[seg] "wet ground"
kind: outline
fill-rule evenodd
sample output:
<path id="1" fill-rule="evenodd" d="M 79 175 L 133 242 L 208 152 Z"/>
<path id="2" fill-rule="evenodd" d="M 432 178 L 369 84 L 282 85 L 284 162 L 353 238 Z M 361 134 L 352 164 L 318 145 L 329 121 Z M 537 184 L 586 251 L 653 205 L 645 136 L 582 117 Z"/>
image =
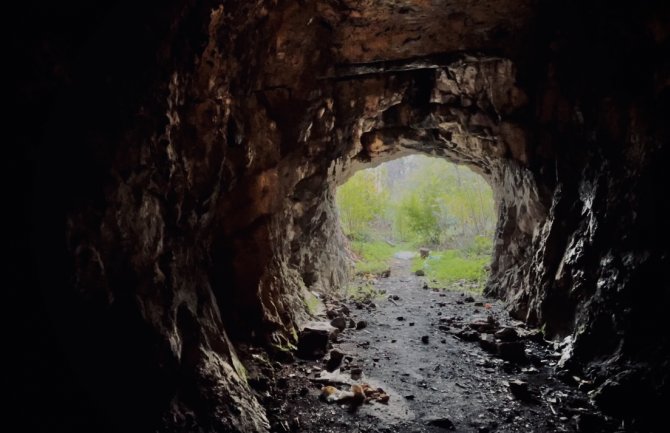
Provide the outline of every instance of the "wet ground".
<path id="1" fill-rule="evenodd" d="M 367 322 L 363 329 L 349 328 L 338 334 L 331 346 L 346 353 L 340 368 L 331 373 L 326 371 L 326 360 L 297 360 L 282 365 L 275 373 L 275 384 L 266 395 L 274 431 L 331 432 L 438 432 L 451 430 L 465 432 L 539 432 L 616 431 L 606 420 L 595 414 L 587 399 L 588 382 L 556 373 L 560 347 L 543 341 L 536 331 L 524 329 L 523 324 L 509 319 L 502 303 L 454 290 L 443 290 L 427 287 L 425 279 L 410 274 L 408 257 L 394 259 L 390 277 L 372 281 L 380 295 L 370 302 L 325 302 L 331 312 L 349 311 L 345 318 Z M 372 401 L 355 408 L 349 402 L 327 403 L 320 399 L 321 389 L 326 384 L 348 391 L 350 384 L 363 384 L 382 388 L 390 397 L 387 404 Z M 511 336 L 513 350 L 499 349 L 500 339 L 494 338 L 494 333 L 506 327 L 513 327 L 518 337 Z M 358 369 L 362 370 L 361 378 L 357 376 Z"/>

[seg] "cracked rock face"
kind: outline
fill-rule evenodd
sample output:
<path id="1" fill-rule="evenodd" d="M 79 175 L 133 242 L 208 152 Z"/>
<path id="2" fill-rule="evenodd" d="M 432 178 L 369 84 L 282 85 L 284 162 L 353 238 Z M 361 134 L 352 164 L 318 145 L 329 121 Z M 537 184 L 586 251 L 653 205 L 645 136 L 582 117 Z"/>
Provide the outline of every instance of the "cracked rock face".
<path id="1" fill-rule="evenodd" d="M 99 34 L 80 29 L 87 41 L 45 25 L 25 38 L 36 51 L 20 50 L 26 63 L 44 75 L 20 80 L 21 109 L 40 121 L 38 129 L 18 123 L 20 141 L 39 143 L 31 208 L 41 217 L 28 219 L 30 239 L 42 291 L 21 290 L 16 302 L 25 303 L 32 329 L 56 329 L 57 340 L 39 336 L 55 348 L 44 358 L 50 372 L 75 370 L 76 382 L 98 384 L 85 392 L 110 412 L 90 415 L 90 429 L 152 430 L 267 431 L 265 411 L 250 391 L 235 345 L 244 341 L 277 350 L 288 347 L 308 316 L 303 298 L 307 290 L 335 291 L 347 283 L 349 260 L 334 205 L 334 189 L 357 169 L 419 151 L 468 165 L 490 182 L 500 211 L 487 294 L 509 300 L 512 315 L 544 328 L 550 338 L 575 337 L 571 365 L 595 381 L 610 411 L 637 419 L 651 419 L 611 397 L 624 388 L 641 396 L 651 412 L 668 388 L 664 307 L 668 300 L 668 257 L 661 188 L 666 179 L 670 80 L 665 52 L 669 43 L 667 5 L 565 5 L 561 2 L 457 1 L 274 1 L 178 2 L 169 7 L 147 4 L 128 12 L 64 9 L 62 20 L 76 27 L 110 13 Z M 34 17 L 36 23 L 50 23 L 48 7 Z M 54 410 L 53 417 L 67 426 L 67 412 Z M 81 407 L 85 399 L 72 393 L 70 407 Z M 48 118 L 38 107 L 46 101 L 54 107 Z"/>

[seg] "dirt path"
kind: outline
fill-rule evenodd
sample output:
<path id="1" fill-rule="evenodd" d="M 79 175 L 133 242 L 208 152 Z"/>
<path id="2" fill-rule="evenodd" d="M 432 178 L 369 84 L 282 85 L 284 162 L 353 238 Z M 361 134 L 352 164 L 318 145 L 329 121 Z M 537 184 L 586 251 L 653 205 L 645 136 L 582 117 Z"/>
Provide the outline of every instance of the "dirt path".
<path id="1" fill-rule="evenodd" d="M 275 431 L 336 432 L 433 432 L 452 430 L 467 432 L 531 432 L 594 431 L 594 425 L 603 423 L 603 419 L 594 415 L 583 392 L 557 379 L 553 372 L 560 355 L 551 344 L 542 344 L 518 323 L 510 322 L 500 302 L 483 299 L 467 299 L 467 294 L 451 291 L 435 291 L 424 287 L 424 279 L 410 274 L 408 260 L 394 259 L 390 277 L 376 280 L 375 287 L 385 293 L 383 298 L 374 300 L 372 305 L 361 303 L 346 304 L 354 321 L 367 321 L 364 329 L 346 328 L 332 345 L 347 354 L 339 371 L 350 383 L 367 383 L 374 387 L 380 387 L 390 395 L 388 405 L 372 401 L 353 411 L 347 403 L 327 403 L 319 399 L 321 385 L 318 378 L 325 374 L 325 361 L 296 361 L 278 371 L 281 399 L 270 407 Z M 489 332 L 512 325 L 521 337 L 506 347 Z M 527 383 L 528 393 L 524 392 L 522 383 L 514 396 L 509 382 L 519 379 Z M 358 368 L 362 369 L 363 377 L 352 381 L 350 374 Z M 348 385 L 335 383 L 339 388 L 348 389 Z M 473 331 L 471 323 L 483 333 Z M 489 323 L 493 329 L 485 329 Z"/>

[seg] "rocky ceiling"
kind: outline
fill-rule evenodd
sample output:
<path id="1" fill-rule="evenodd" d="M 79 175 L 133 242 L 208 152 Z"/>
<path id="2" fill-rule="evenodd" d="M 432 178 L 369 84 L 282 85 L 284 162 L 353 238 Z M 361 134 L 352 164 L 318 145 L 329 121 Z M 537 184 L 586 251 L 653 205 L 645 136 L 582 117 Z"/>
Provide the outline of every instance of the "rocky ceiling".
<path id="1" fill-rule="evenodd" d="M 297 327 L 307 316 L 302 297 L 305 289 L 335 291 L 347 280 L 347 258 L 333 205 L 334 187 L 356 169 L 411 152 L 428 152 L 473 167 L 492 183 L 500 212 L 488 294 L 508 300 L 511 313 L 555 338 L 574 337 L 573 362 L 607 391 L 600 404 L 607 410 L 647 419 L 668 390 L 668 338 L 664 312 L 669 300 L 666 203 L 663 199 L 670 109 L 669 8 L 661 2 L 546 2 L 501 0 L 327 1 L 183 1 L 89 6 L 28 4 L 17 16 L 27 23 L 14 33 L 16 119 L 13 123 L 23 184 L 8 196 L 27 211 L 16 213 L 16 255 L 27 260 L 18 266 L 10 304 L 17 313 L 11 342 L 18 356 L 21 412 L 38 430 L 53 425 L 85 431 L 186 431 L 185 423 L 196 423 L 205 431 L 266 431 L 265 410 L 249 391 L 235 346 L 245 342 L 276 351 L 294 341 Z M 639 394 L 648 412 L 624 403 L 622 395 Z"/>

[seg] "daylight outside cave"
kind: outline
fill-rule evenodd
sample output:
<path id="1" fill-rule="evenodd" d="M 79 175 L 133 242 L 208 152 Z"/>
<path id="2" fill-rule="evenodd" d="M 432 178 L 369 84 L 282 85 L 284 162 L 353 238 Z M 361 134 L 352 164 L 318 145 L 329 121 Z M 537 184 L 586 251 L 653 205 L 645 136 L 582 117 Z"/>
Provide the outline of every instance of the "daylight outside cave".
<path id="1" fill-rule="evenodd" d="M 444 159 L 420 155 L 410 155 L 358 171 L 337 189 L 336 201 L 342 230 L 348 239 L 357 277 L 388 275 L 398 260 L 409 260 L 412 273 L 426 277 L 432 284 L 447 288 L 480 292 L 488 279 L 493 237 L 496 225 L 496 212 L 492 188 L 482 177 L 468 168 L 454 164 Z M 353 294 L 360 288 L 357 282 L 348 291 Z"/>

